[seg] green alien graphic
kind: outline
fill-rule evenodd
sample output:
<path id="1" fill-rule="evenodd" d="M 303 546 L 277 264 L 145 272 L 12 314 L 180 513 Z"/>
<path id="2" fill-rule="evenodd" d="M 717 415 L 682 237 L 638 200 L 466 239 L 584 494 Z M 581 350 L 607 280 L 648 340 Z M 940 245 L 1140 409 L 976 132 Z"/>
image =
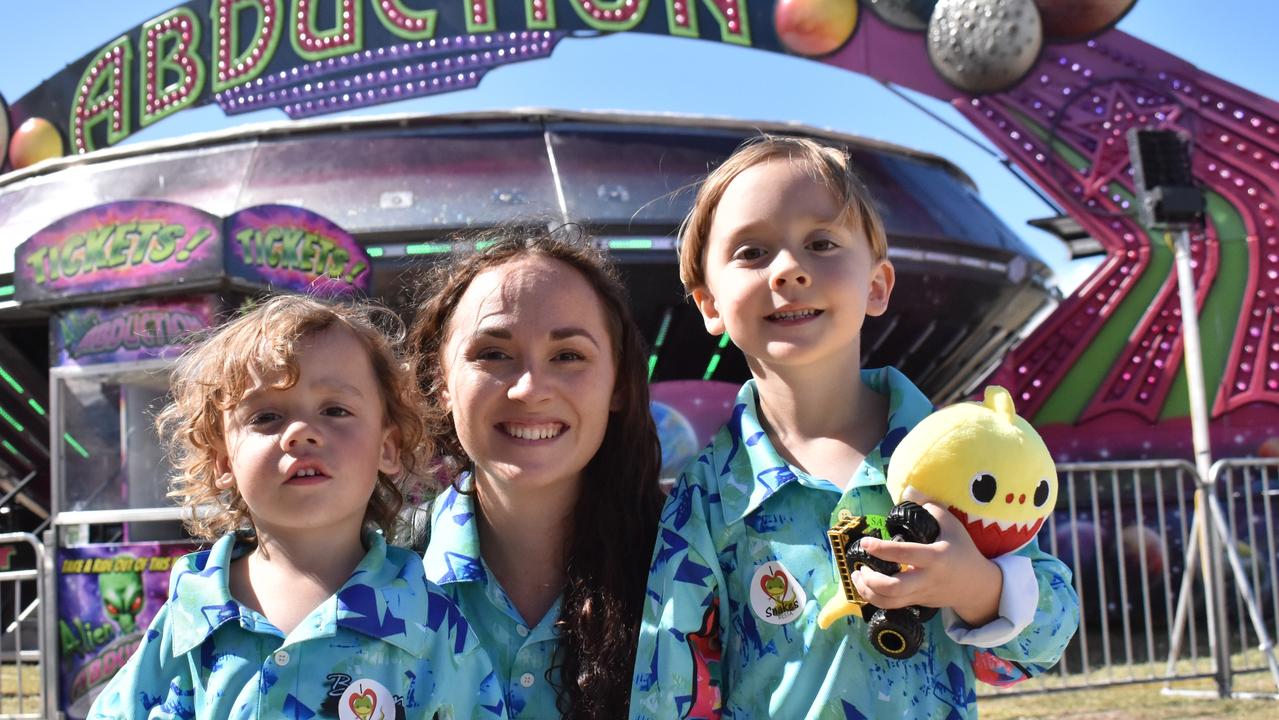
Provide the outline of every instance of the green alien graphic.
<path id="1" fill-rule="evenodd" d="M 103 606 L 109 616 L 119 627 L 123 635 L 137 631 L 137 616 L 146 603 L 142 578 L 139 572 L 124 571 L 103 573 L 99 575 L 99 590 Z M 122 554 L 114 557 L 134 559 L 132 555 Z"/>

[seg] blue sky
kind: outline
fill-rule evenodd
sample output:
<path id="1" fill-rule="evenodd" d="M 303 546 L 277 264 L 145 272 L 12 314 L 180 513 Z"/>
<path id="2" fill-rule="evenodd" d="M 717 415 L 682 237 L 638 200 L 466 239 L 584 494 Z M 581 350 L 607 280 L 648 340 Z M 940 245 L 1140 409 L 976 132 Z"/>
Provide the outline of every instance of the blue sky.
<path id="1" fill-rule="evenodd" d="M 437 113 L 522 107 L 670 112 L 771 121 L 792 121 L 883 140 L 945 156 L 973 177 L 987 203 L 1054 267 L 1064 288 L 1074 287 L 1091 264 L 1071 262 L 1056 239 L 1024 223 L 1052 212 L 991 156 L 867 78 L 797 58 L 702 41 L 638 35 L 620 35 L 603 38 L 565 40 L 550 58 L 491 71 L 478 89 L 358 111 L 362 114 L 413 112 Z M 1140 0 L 1120 24 L 1120 29 L 1178 55 L 1201 68 L 1268 98 L 1279 98 L 1279 55 L 1274 34 L 1279 25 L 1279 3 L 1274 0 Z M 0 0 L 0 94 L 12 102 L 67 64 L 144 21 L 180 4 L 180 0 L 38 0 Z M 132 143 L 251 123 L 284 119 L 281 111 L 265 111 L 228 119 L 213 105 L 179 113 L 131 137 Z M 944 104 L 920 97 L 931 109 L 974 134 L 967 122 Z"/>

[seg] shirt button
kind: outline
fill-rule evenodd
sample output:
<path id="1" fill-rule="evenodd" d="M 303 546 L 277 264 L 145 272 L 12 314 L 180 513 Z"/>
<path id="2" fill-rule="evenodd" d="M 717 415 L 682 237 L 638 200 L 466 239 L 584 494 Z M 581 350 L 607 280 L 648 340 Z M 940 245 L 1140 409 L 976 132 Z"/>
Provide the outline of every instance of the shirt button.
<path id="1" fill-rule="evenodd" d="M 520 683 L 524 688 L 528 688 L 532 686 L 535 682 L 535 678 L 533 674 L 529 673 L 524 673 L 520 678 Z"/>
<path id="2" fill-rule="evenodd" d="M 522 625 L 518 625 L 516 629 L 517 634 L 521 637 L 527 637 L 531 631 L 528 628 Z"/>
<path id="3" fill-rule="evenodd" d="M 290 662 L 290 654 L 284 650 L 280 650 L 274 653 L 273 659 L 277 666 L 284 667 Z"/>

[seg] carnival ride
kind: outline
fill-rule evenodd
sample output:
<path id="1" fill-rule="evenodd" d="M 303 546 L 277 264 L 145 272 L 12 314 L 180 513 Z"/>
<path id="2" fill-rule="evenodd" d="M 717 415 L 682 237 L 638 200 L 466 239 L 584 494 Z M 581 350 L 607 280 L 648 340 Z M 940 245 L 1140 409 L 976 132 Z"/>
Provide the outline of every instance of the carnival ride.
<path id="1" fill-rule="evenodd" d="M 669 0 L 662 5 L 626 0 L 483 0 L 471 4 L 394 0 L 191 0 L 94 50 L 10 106 L 1 108 L 0 232 L 10 244 L 24 243 L 9 279 L 1 277 L 0 330 L 0 486 L 19 502 L 6 521 L 19 528 L 54 526 L 58 558 L 87 573 L 132 572 L 141 560 L 159 567 L 174 550 L 146 544 L 175 534 L 175 513 L 156 492 L 166 471 L 146 411 L 165 391 L 164 369 L 185 332 L 211 324 L 242 294 L 307 286 L 251 268 L 258 257 L 279 259 L 310 233 L 365 261 L 370 294 L 406 308 L 415 268 L 444 253 L 469 250 L 448 238 L 454 230 L 515 222 L 581 222 L 594 230 L 621 267 L 649 342 L 656 417 L 676 435 L 704 434 L 746 368 L 735 348 L 707 337 L 677 287 L 673 235 L 691 200 L 690 187 L 744 138 L 760 130 L 806 135 L 849 148 L 886 217 L 899 282 L 894 310 L 864 330 L 865 364 L 897 364 L 940 404 L 962 398 L 986 381 L 1006 385 L 1059 460 L 1190 456 L 1190 413 L 1172 249 L 1139 221 L 1125 132 L 1134 127 L 1172 129 L 1192 139 L 1195 177 L 1208 194 L 1208 220 L 1190 237 L 1214 449 L 1219 455 L 1251 455 L 1279 428 L 1279 128 L 1277 105 L 1112 28 L 1136 0 L 906 0 Z M 625 31 L 695 38 L 802 56 L 941 99 L 958 109 L 1064 212 L 1047 226 L 1104 252 L 1104 262 L 1068 299 L 1055 298 L 1044 263 L 982 204 L 966 177 L 943 159 L 863 139 L 788 124 L 547 110 L 351 119 L 295 120 L 475 86 L 487 72 L 511 62 L 546 60 L 564 40 L 591 33 Z M 229 114 L 278 107 L 291 121 L 153 143 L 113 147 L 135 132 L 186 108 L 210 103 Z M 94 644 L 96 662 L 63 665 L 61 709 L 80 708 L 113 656 Z M 241 243 L 235 221 L 268 207 L 278 222 Z M 176 257 L 211 238 L 221 254 L 199 273 Z M 89 627 L 63 644 L 71 657 L 95 637 L 126 637 Z M 294 256 L 285 270 L 309 269 L 309 281 L 334 274 L 331 267 Z M 196 238 L 179 216 L 203 217 L 210 229 L 204 241 Z M 1055 303 L 1057 309 L 1026 336 L 1031 318 Z"/>

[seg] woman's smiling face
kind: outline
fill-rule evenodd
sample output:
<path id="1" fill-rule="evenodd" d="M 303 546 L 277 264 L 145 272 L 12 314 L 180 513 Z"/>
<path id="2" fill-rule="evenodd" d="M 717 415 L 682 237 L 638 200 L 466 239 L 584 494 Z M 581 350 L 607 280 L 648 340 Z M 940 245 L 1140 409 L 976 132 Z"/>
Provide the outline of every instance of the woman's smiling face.
<path id="1" fill-rule="evenodd" d="M 562 262 L 534 254 L 478 273 L 463 295 L 448 323 L 441 358 L 445 379 L 444 402 L 451 412 L 458 439 L 475 466 L 477 480 L 485 490 L 516 493 L 553 487 L 574 492 L 582 472 L 602 442 L 613 405 L 616 370 L 612 339 L 597 295 L 580 272 Z"/>

